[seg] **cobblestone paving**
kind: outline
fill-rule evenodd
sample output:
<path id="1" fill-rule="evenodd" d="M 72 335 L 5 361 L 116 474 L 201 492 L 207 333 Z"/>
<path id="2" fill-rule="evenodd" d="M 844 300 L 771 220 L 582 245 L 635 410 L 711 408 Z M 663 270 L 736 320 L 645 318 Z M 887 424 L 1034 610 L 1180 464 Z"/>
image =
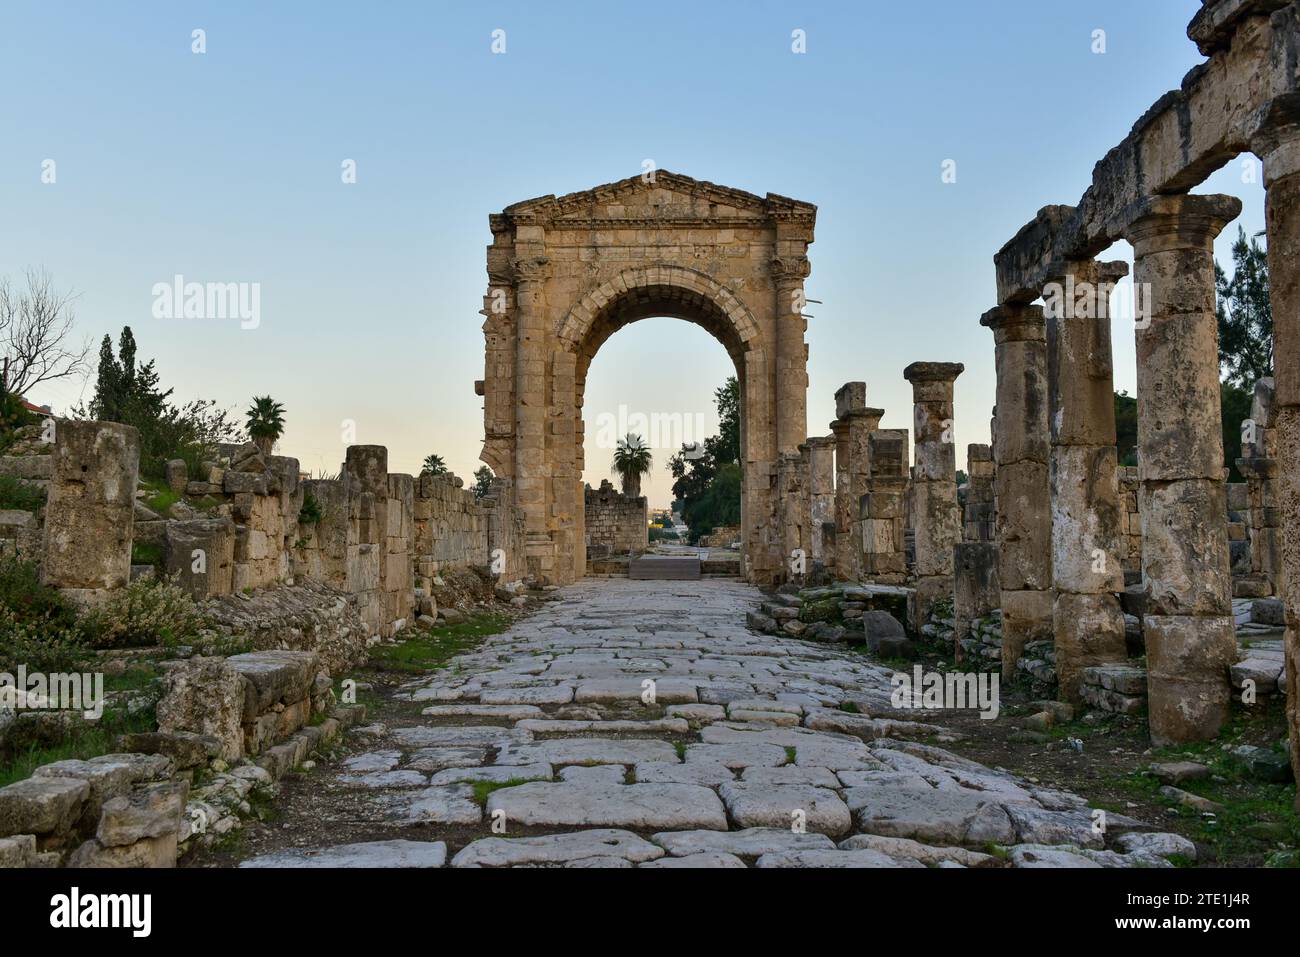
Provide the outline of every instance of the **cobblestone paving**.
<path id="1" fill-rule="evenodd" d="M 241 866 L 940 867 L 1170 866 L 1167 857 L 1190 852 L 1190 843 L 1114 813 L 1100 821 L 1082 797 L 1022 780 L 955 755 L 937 745 L 954 741 L 951 731 L 890 705 L 892 671 L 859 654 L 807 642 L 752 634 L 743 623 L 761 596 L 755 588 L 734 582 L 649 582 L 585 581 L 562 590 L 558 599 L 439 672 L 404 686 L 402 694 L 423 707 L 418 722 L 358 730 L 373 746 L 329 770 L 332 786 L 361 789 L 367 816 L 392 831 L 392 839 L 272 852 L 244 861 Z M 409 840 L 401 834 L 415 824 L 430 825 L 436 840 Z"/>

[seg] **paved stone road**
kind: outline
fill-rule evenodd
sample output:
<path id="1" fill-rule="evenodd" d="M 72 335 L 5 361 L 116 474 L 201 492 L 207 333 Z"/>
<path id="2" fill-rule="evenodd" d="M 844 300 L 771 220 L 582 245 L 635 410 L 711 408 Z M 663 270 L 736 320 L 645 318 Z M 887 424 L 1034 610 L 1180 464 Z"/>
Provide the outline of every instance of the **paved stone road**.
<path id="1" fill-rule="evenodd" d="M 1164 855 L 1195 853 L 1189 842 L 1175 835 L 1155 834 L 1131 819 L 1110 815 L 1102 828 L 1081 797 L 1022 781 L 918 740 L 953 741 L 944 728 L 890 708 L 890 671 L 853 652 L 748 632 L 743 618 L 760 600 L 756 588 L 732 582 L 587 581 L 562 590 L 559 599 L 440 672 L 406 686 L 402 692 L 424 707 L 418 723 L 358 730 L 375 745 L 334 768 L 332 786 L 358 790 L 369 818 L 392 828 L 393 839 L 269 853 L 240 866 L 615 866 L 682 867 L 1169 866 Z M 409 840 L 411 824 L 431 824 L 437 840 Z M 482 804 L 473 782 L 503 783 Z"/>

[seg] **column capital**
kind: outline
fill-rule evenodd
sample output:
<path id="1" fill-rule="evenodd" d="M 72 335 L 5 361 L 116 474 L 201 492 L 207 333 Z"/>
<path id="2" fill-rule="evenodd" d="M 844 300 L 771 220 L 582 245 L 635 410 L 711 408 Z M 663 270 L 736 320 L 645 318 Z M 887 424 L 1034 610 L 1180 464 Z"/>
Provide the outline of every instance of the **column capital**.
<path id="1" fill-rule="evenodd" d="M 1042 306 L 1017 303 L 1007 303 L 990 309 L 981 316 L 980 324 L 994 332 L 996 344 L 1011 341 L 1045 341 L 1045 319 Z"/>
<path id="2" fill-rule="evenodd" d="M 511 268 L 516 282 L 542 281 L 549 277 L 549 270 L 550 260 L 544 256 L 515 258 L 511 262 Z"/>
<path id="3" fill-rule="evenodd" d="M 1271 101 L 1260 125 L 1260 131 L 1252 138 L 1251 149 L 1263 162 L 1266 187 L 1279 180 L 1300 172 L 1300 94 L 1288 94 Z"/>
<path id="4" fill-rule="evenodd" d="M 934 362 L 913 362 L 903 370 L 903 377 L 911 383 L 936 381 L 952 383 L 964 370 L 964 364 L 960 363 Z"/>
<path id="5" fill-rule="evenodd" d="M 833 435 L 829 436 L 809 436 L 804 445 L 811 450 L 833 450 L 835 446 L 835 440 Z"/>
<path id="6" fill-rule="evenodd" d="M 1049 282 L 1063 283 L 1072 278 L 1076 284 L 1084 282 L 1094 284 L 1107 282 L 1115 283 L 1129 275 L 1129 265 L 1123 261 L 1103 261 L 1090 259 L 1063 259 L 1054 261 L 1044 270 Z"/>
<path id="7" fill-rule="evenodd" d="M 807 256 L 794 256 L 792 257 L 777 257 L 771 260 L 770 268 L 773 280 L 778 283 L 797 283 L 807 279 L 811 271 L 811 265 Z"/>
<path id="8" fill-rule="evenodd" d="M 1132 244 L 1138 256 L 1160 250 L 1191 249 L 1212 250 L 1214 240 L 1226 225 L 1240 215 L 1242 204 L 1239 198 L 1220 194 L 1182 194 L 1147 197 L 1132 205 L 1117 218 L 1117 232 Z"/>

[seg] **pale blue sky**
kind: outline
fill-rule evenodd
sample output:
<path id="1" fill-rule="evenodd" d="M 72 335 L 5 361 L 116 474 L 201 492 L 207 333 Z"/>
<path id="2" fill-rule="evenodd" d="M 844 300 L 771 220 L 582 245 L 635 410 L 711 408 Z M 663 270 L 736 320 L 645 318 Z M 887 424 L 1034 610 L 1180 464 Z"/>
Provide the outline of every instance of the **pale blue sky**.
<path id="1" fill-rule="evenodd" d="M 79 324 L 94 341 L 128 323 L 179 398 L 208 397 L 241 409 L 251 395 L 270 392 L 289 408 L 283 450 L 313 470 L 335 470 L 343 454 L 342 422 L 356 421 L 358 441 L 389 445 L 391 469 L 414 471 L 427 451 L 438 451 L 464 477 L 477 467 L 483 419 L 472 381 L 483 376 L 481 317 L 488 215 L 526 197 L 579 190 L 638 173 L 647 157 L 662 168 L 760 193 L 786 194 L 821 207 L 812 258 L 810 344 L 809 434 L 825 434 L 838 385 L 863 378 L 888 427 L 910 427 L 910 390 L 900 371 L 914 359 L 964 361 L 956 392 L 958 445 L 986 441 L 994 391 L 991 335 L 977 320 L 995 301 L 992 255 L 1042 204 L 1077 202 L 1095 163 L 1200 57 L 1183 32 L 1198 0 L 788 3 L 73 3 L 8 1 L 0 15 L 0 275 L 40 265 L 78 293 Z M 601 411 L 709 412 L 713 390 L 729 370 L 722 348 L 689 324 L 660 318 L 618 333 L 595 359 L 587 394 L 588 431 Z M 153 319 L 151 286 L 179 273 L 192 280 L 261 283 L 261 326 L 243 331 L 235 321 Z M 1262 229 L 1263 193 L 1233 166 L 1200 188 L 1242 196 L 1247 231 Z M 1134 390 L 1132 330 L 1116 326 L 1117 387 Z M 84 395 L 80 384 L 59 384 L 31 395 L 65 409 Z M 669 481 L 659 468 L 648 485 L 652 505 L 667 504 Z M 588 450 L 588 480 L 604 477 L 608 451 Z M 940 163 L 957 160 L 957 184 L 941 183 Z M 807 54 L 790 52 L 793 29 L 807 31 Z M 507 54 L 491 54 L 491 32 L 506 30 Z M 341 183 L 343 160 L 357 160 L 358 183 Z M 206 29 L 207 54 L 191 53 L 193 29 Z M 57 183 L 40 183 L 43 160 L 57 162 Z M 1093 30 L 1106 30 L 1107 53 L 1091 53 Z"/>

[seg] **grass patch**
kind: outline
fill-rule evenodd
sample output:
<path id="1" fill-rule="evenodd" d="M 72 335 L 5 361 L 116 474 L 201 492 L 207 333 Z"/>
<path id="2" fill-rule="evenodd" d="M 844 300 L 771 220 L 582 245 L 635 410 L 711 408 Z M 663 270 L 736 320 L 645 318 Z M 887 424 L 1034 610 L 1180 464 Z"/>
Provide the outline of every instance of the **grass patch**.
<path id="1" fill-rule="evenodd" d="M 529 783 L 533 783 L 534 779 L 526 778 L 511 778 L 505 781 L 493 781 L 477 780 L 466 782 L 472 784 L 473 790 L 473 798 L 481 807 L 485 806 L 489 796 L 496 791 L 502 789 Z"/>
<path id="2" fill-rule="evenodd" d="M 160 544 L 136 541 L 132 543 L 131 564 L 136 565 L 147 565 L 161 568 L 163 557 L 162 548 Z"/>
<path id="3" fill-rule="evenodd" d="M 673 746 L 680 761 L 686 758 L 687 747 L 686 743 L 682 741 L 674 741 Z"/>
<path id="4" fill-rule="evenodd" d="M 106 708 L 99 720 L 93 722 L 82 719 L 79 714 L 61 730 L 58 741 L 35 741 L 17 748 L 0 762 L 0 787 L 28 778 L 37 767 L 56 761 L 71 759 L 87 759 L 116 751 L 115 740 L 121 734 L 157 730 L 154 708 L 149 706 L 129 714 L 125 708 Z"/>
<path id="5" fill-rule="evenodd" d="M 785 746 L 786 763 L 791 765 L 795 764 L 797 756 L 797 749 L 793 746 Z"/>
<path id="6" fill-rule="evenodd" d="M 0 510 L 18 510 L 34 512 L 46 505 L 47 493 L 43 489 L 27 481 L 8 475 L 0 475 Z"/>
<path id="7" fill-rule="evenodd" d="M 1300 818 L 1293 809 L 1295 789 L 1294 783 L 1272 783 L 1252 778 L 1243 760 L 1229 750 L 1246 742 L 1262 746 L 1265 742 L 1281 740 L 1285 733 L 1282 701 L 1248 712 L 1236 712 L 1215 741 L 1180 745 L 1154 750 L 1150 763 L 1191 760 L 1208 766 L 1210 776 L 1177 785 L 1180 789 L 1216 802 L 1225 807 L 1222 812 L 1208 817 L 1159 794 L 1161 783 L 1146 770 L 1118 775 L 1113 783 L 1120 789 L 1172 809 L 1172 814 L 1183 826 L 1184 833 L 1206 849 L 1200 864 L 1246 864 L 1289 867 L 1300 866 Z M 1125 808 L 1112 808 L 1122 814 Z"/>
<path id="8" fill-rule="evenodd" d="M 860 713 L 860 708 L 852 701 L 845 700 L 840 703 L 839 708 L 842 712 L 854 714 Z"/>
<path id="9" fill-rule="evenodd" d="M 395 643 L 376 646 L 371 652 L 370 665 L 374 670 L 407 673 L 419 673 L 442 668 L 457 655 L 473 649 L 486 637 L 505 630 L 512 620 L 506 616 L 489 613 L 477 616 L 459 624 L 437 626 L 433 628 L 413 630 L 406 639 Z"/>
<path id="10" fill-rule="evenodd" d="M 168 509 L 181 499 L 181 495 L 177 493 L 164 483 L 159 482 L 143 483 L 146 493 L 142 501 L 145 506 L 159 515 L 165 515 Z"/>

